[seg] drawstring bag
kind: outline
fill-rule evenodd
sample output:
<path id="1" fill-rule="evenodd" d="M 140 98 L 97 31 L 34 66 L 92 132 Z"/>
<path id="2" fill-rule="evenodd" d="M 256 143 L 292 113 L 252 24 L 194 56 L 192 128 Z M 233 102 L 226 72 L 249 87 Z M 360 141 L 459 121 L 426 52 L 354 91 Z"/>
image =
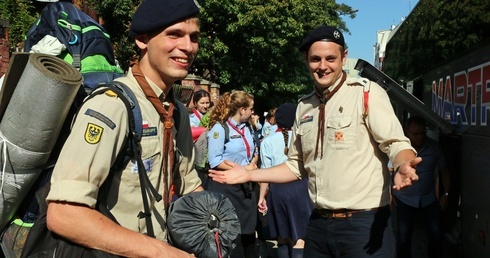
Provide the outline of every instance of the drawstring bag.
<path id="1" fill-rule="evenodd" d="M 180 198 L 170 204 L 167 220 L 167 225 L 169 232 L 169 241 L 173 246 L 192 254 L 199 258 L 217 258 L 228 257 L 236 245 L 233 243 L 240 233 L 240 224 L 234 208 L 230 200 L 220 193 L 205 191 L 191 193 Z"/>

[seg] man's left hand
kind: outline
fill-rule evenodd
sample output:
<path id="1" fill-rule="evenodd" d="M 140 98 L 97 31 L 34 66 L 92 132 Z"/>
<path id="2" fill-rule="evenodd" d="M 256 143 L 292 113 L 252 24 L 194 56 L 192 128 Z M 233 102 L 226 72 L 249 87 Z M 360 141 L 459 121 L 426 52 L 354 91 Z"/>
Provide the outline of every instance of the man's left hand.
<path id="1" fill-rule="evenodd" d="M 418 176 L 417 176 L 415 167 L 422 161 L 422 157 L 417 157 L 407 162 L 403 163 L 399 166 L 395 172 L 393 189 L 395 190 L 399 190 L 405 187 L 410 186 L 411 186 L 413 181 L 417 181 L 418 180 Z"/>

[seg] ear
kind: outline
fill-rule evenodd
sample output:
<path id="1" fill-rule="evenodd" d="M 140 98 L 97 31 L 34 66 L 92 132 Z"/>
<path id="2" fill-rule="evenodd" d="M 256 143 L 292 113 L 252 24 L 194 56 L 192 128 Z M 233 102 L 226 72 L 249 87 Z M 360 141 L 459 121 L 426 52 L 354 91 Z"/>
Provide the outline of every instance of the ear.
<path id="1" fill-rule="evenodd" d="M 342 65 L 345 66 L 348 54 L 348 50 L 344 50 L 343 56 L 342 59 Z"/>
<path id="2" fill-rule="evenodd" d="M 149 40 L 149 38 L 147 34 L 144 34 L 136 36 L 135 41 L 135 42 L 139 49 L 143 50 L 147 49 L 147 45 Z"/>

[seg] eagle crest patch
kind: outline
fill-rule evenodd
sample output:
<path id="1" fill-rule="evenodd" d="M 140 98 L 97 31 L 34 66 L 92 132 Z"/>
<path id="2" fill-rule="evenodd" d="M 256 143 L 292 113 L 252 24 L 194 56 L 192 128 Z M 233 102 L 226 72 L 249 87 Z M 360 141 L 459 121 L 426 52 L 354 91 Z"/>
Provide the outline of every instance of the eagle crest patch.
<path id="1" fill-rule="evenodd" d="M 88 123 L 87 128 L 85 134 L 85 139 L 87 143 L 92 144 L 97 144 L 100 140 L 103 132 L 103 128 L 100 126 L 90 123 Z"/>

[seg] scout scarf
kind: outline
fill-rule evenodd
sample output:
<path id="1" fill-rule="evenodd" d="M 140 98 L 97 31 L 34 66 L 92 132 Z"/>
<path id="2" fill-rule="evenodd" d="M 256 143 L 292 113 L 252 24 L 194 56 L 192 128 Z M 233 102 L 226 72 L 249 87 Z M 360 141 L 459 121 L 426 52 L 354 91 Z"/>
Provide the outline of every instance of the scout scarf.
<path id="1" fill-rule="evenodd" d="M 319 118 L 318 123 L 319 129 L 317 135 L 316 147 L 315 152 L 315 160 L 318 156 L 318 151 L 320 140 L 321 142 L 321 154 L 320 158 L 323 158 L 323 146 L 325 119 L 325 105 L 330 98 L 336 93 L 343 84 L 345 81 L 347 76 L 344 70 L 343 72 L 342 78 L 335 88 L 331 91 L 327 88 L 321 93 L 319 93 L 315 86 L 315 91 L 316 95 L 320 98 L 319 114 Z"/>
<path id="2" fill-rule="evenodd" d="M 163 103 L 155 93 L 147 81 L 144 75 L 139 68 L 139 63 L 137 60 L 132 66 L 132 73 L 149 101 L 151 102 L 158 113 L 164 126 L 163 131 L 163 137 L 162 170 L 164 179 L 163 180 L 163 197 L 165 210 L 167 209 L 170 201 L 172 192 L 170 188 L 172 185 L 173 181 L 172 171 L 174 163 L 174 145 L 172 129 L 174 125 L 172 119 L 174 108 L 174 100 L 172 89 L 166 97 L 169 101 Z"/>

